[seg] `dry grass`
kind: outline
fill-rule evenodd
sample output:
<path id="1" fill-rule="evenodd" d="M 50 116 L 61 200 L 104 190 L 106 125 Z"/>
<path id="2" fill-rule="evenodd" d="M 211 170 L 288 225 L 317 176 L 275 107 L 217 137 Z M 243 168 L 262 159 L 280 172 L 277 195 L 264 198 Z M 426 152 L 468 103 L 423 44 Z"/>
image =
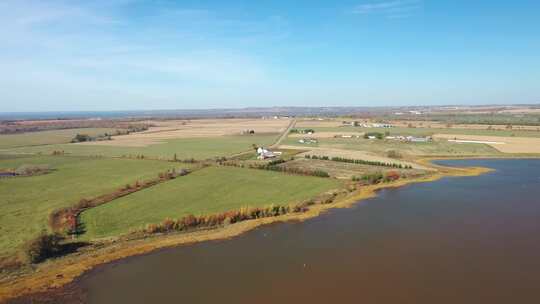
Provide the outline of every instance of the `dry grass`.
<path id="1" fill-rule="evenodd" d="M 488 144 L 491 146 L 500 151 L 504 153 L 540 153 L 540 138 L 524 137 L 511 137 L 489 136 L 465 135 L 436 134 L 434 137 L 444 139 L 470 140 L 505 143 L 503 144 Z"/>

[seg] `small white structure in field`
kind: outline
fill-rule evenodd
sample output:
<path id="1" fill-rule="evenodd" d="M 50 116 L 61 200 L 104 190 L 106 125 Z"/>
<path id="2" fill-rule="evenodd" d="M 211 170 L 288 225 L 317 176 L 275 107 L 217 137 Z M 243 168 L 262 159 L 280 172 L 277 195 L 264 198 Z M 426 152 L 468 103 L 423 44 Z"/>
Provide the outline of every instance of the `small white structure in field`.
<path id="1" fill-rule="evenodd" d="M 427 142 L 432 141 L 432 138 L 430 137 L 421 137 L 407 136 L 407 141 L 412 142 Z"/>
<path id="2" fill-rule="evenodd" d="M 318 143 L 318 140 L 314 138 L 301 138 L 303 139 L 299 139 L 298 142 L 302 144 L 314 144 Z"/>
<path id="3" fill-rule="evenodd" d="M 282 154 L 282 152 L 273 152 L 266 149 L 262 147 L 259 147 L 257 150 L 257 154 L 258 154 L 257 158 L 260 159 L 264 159 L 273 158 L 277 156 Z"/>

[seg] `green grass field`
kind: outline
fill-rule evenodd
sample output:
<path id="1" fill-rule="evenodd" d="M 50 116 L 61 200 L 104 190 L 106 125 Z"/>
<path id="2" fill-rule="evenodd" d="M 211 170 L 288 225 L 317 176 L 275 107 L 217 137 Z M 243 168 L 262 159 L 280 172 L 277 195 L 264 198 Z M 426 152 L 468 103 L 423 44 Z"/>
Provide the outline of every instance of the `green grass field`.
<path id="1" fill-rule="evenodd" d="M 27 177 L 4 178 L 0 180 L 0 255 L 12 253 L 24 242 L 48 227 L 48 217 L 51 211 L 61 207 L 66 207 L 78 202 L 82 198 L 90 197 L 108 193 L 128 183 L 156 177 L 158 172 L 171 168 L 185 166 L 178 164 L 159 161 L 116 159 L 94 159 L 82 157 L 42 156 L 38 157 L 19 157 L 11 159 L 0 158 L 0 169 L 13 168 L 26 164 L 30 165 L 47 164 L 55 171 L 47 174 Z"/>
<path id="2" fill-rule="evenodd" d="M 0 135 L 0 149 L 6 149 L 19 147 L 32 146 L 58 144 L 68 143 L 78 134 L 86 134 L 92 136 L 101 135 L 107 133 L 113 133 L 118 129 L 104 128 L 82 128 L 78 129 L 74 129 L 56 130 L 31 132 L 16 134 Z"/>
<path id="3" fill-rule="evenodd" d="M 86 210 L 81 217 L 87 231 L 82 237 L 86 239 L 114 236 L 142 227 L 149 223 L 158 223 L 167 218 L 178 218 L 190 214 L 200 215 L 205 214 L 210 214 L 232 210 L 247 206 L 266 206 L 272 204 L 287 204 L 301 201 L 312 197 L 331 189 L 339 188 L 341 184 L 338 180 L 314 177 L 296 176 L 261 170 L 226 167 L 211 167 L 196 171 L 189 175 L 140 191 L 98 207 Z"/>
<path id="4" fill-rule="evenodd" d="M 487 136 L 496 136 L 509 137 L 513 136 L 518 137 L 540 137 L 540 131 L 526 130 L 490 130 L 484 129 L 484 130 L 449 128 L 403 128 L 399 127 L 393 128 L 372 128 L 352 127 L 346 126 L 348 127 L 324 127 L 312 128 L 317 132 L 357 132 L 361 133 L 368 132 L 378 132 L 383 133 L 388 132 L 392 135 L 401 135 L 424 136 L 430 136 L 434 134 L 476 135 Z"/>
<path id="5" fill-rule="evenodd" d="M 273 143 L 277 139 L 277 134 L 269 134 L 267 135 L 233 136 L 228 136 L 209 138 L 189 138 L 169 140 L 160 144 L 151 145 L 144 147 L 127 147 L 86 144 L 72 144 L 52 145 L 20 148 L 3 151 L 6 153 L 40 153 L 49 154 L 56 150 L 64 151 L 66 154 L 79 155 L 125 156 L 133 155 L 135 156 L 141 154 L 148 157 L 170 159 L 176 154 L 178 159 L 186 159 L 190 158 L 201 159 L 206 159 L 221 156 L 227 156 L 252 149 L 252 144 L 263 145 L 267 146 Z"/>
<path id="6" fill-rule="evenodd" d="M 281 144 L 288 145 L 293 145 L 303 149 L 309 149 L 309 147 L 318 147 L 338 149 L 366 151 L 384 155 L 387 151 L 392 150 L 400 151 L 402 153 L 417 156 L 475 156 L 482 155 L 486 156 L 493 155 L 501 155 L 501 152 L 490 146 L 485 144 L 457 143 L 448 142 L 443 140 L 424 143 L 402 142 L 390 140 L 347 139 L 337 138 L 320 139 L 318 144 L 305 145 L 298 143 L 298 138 L 288 138 Z"/>

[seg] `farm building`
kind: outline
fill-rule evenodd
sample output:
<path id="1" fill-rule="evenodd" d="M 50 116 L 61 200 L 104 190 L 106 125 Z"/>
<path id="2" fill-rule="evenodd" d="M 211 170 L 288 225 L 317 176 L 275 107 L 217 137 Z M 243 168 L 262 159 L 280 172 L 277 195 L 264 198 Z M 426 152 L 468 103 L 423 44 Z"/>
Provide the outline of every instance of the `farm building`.
<path id="1" fill-rule="evenodd" d="M 298 142 L 302 144 L 314 144 L 318 143 L 318 140 L 314 138 L 301 138 L 303 139 L 299 139 Z"/>
<path id="2" fill-rule="evenodd" d="M 259 147 L 257 150 L 257 158 L 260 159 L 264 159 L 273 158 L 282 154 L 282 152 L 272 151 L 268 150 L 263 147 Z"/>

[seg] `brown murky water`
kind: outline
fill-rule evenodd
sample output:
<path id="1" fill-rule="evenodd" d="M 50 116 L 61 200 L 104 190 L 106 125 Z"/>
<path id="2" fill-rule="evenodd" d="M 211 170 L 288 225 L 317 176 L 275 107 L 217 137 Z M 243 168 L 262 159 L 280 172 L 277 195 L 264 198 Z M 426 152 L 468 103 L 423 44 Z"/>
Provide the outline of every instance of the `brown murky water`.
<path id="1" fill-rule="evenodd" d="M 361 203 L 350 209 L 334 210 L 310 221 L 270 225 L 230 240 L 210 242 L 169 249 L 99 267 L 82 277 L 75 286 L 86 302 L 93 303 L 399 303 L 540 303 L 540 160 L 476 160 L 443 162 L 454 165 L 478 165 L 496 168 L 496 172 L 478 177 L 446 178 L 435 182 L 382 191 L 379 196 Z M 67 300 L 58 295 L 57 301 Z"/>

